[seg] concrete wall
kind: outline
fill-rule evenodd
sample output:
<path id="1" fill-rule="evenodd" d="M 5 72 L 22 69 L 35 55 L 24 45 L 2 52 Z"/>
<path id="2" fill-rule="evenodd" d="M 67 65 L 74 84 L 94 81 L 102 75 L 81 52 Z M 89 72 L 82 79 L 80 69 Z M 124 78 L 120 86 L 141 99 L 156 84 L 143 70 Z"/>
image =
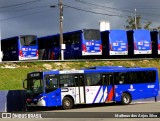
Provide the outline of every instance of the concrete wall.
<path id="1" fill-rule="evenodd" d="M 26 94 L 24 90 L 7 90 L 5 91 L 0 91 L 0 112 L 5 112 L 20 111 L 25 111 L 25 99 L 26 95 L 25 97 Z"/>
<path id="2" fill-rule="evenodd" d="M 7 111 L 6 106 L 6 98 L 8 91 L 0 91 L 0 112 L 6 112 Z"/>

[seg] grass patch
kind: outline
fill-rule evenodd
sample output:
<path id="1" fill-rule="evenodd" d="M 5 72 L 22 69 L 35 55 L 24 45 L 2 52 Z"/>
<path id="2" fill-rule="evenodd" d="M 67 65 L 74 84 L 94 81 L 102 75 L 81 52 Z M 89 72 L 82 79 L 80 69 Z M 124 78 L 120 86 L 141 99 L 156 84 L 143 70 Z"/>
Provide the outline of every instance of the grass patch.
<path id="1" fill-rule="evenodd" d="M 152 60 L 134 61 L 101 61 L 91 62 L 87 61 L 81 62 L 80 61 L 74 62 L 37 62 L 19 63 L 5 63 L 0 64 L 0 90 L 12 90 L 23 89 L 22 86 L 22 79 L 23 81 L 26 77 L 27 73 L 34 71 L 39 71 L 55 69 L 61 69 L 59 70 L 66 69 L 78 69 L 93 66 L 125 66 L 132 67 L 136 66 L 145 67 L 154 67 L 158 68 L 159 72 L 159 76 L 160 74 L 160 60 L 156 59 L 158 60 Z M 9 68 L 11 67 L 16 67 L 14 68 Z"/>

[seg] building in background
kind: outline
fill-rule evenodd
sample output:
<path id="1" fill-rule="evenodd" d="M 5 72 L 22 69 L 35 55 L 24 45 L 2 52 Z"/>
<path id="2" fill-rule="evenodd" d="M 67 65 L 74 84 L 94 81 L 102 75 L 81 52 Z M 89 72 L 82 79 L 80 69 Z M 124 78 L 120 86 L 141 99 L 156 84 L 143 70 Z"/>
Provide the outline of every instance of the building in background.
<path id="1" fill-rule="evenodd" d="M 100 31 L 110 30 L 110 25 L 109 21 L 100 21 L 99 23 L 100 27 Z"/>

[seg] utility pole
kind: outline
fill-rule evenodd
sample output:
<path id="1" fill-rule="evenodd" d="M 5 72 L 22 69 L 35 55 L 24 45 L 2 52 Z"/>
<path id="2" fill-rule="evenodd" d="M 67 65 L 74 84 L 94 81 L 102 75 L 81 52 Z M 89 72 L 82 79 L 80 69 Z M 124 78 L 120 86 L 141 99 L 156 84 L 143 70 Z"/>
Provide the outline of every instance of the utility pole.
<path id="1" fill-rule="evenodd" d="M 137 29 L 137 18 L 136 11 L 136 7 L 135 9 L 135 29 Z"/>
<path id="2" fill-rule="evenodd" d="M 61 60 L 64 60 L 64 54 L 65 44 L 63 44 L 63 5 L 62 0 L 59 0 L 60 16 L 60 43 L 61 47 L 60 45 L 61 51 Z"/>
<path id="3" fill-rule="evenodd" d="M 0 62 L 2 62 L 3 54 L 1 50 L 1 23 L 0 25 Z M 1 18 L 1 14 L 0 16 Z"/>

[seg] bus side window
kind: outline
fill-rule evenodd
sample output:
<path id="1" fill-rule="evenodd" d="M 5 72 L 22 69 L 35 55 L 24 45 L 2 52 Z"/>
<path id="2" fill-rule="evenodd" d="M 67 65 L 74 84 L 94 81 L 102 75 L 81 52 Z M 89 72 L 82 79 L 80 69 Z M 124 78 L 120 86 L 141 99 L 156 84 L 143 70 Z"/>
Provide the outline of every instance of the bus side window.
<path id="1" fill-rule="evenodd" d="M 107 85 L 107 83 L 108 79 L 107 79 L 105 74 L 103 74 L 102 77 L 102 83 L 103 85 Z"/>
<path id="2" fill-rule="evenodd" d="M 148 74 L 144 71 L 137 72 L 138 74 L 138 83 L 147 83 L 147 75 L 145 74 Z"/>
<path id="3" fill-rule="evenodd" d="M 72 44 L 79 44 L 80 42 L 80 33 L 74 33 L 71 37 Z"/>
<path id="4" fill-rule="evenodd" d="M 75 82 L 75 86 L 79 86 L 78 83 L 78 76 L 75 76 L 74 78 Z"/>
<path id="5" fill-rule="evenodd" d="M 84 86 L 84 76 L 82 75 L 76 75 L 74 78 L 75 85 L 76 87 L 79 86 Z"/>
<path id="6" fill-rule="evenodd" d="M 127 74 L 123 73 L 115 73 L 114 75 L 115 79 L 114 80 L 114 84 L 124 84 L 125 82 L 125 77 L 126 79 L 125 75 Z"/>
<path id="7" fill-rule="evenodd" d="M 156 71 L 150 71 L 148 72 L 147 73 L 147 78 L 149 83 L 154 83 L 156 80 Z"/>
<path id="8" fill-rule="evenodd" d="M 126 74 L 125 72 L 125 77 L 124 84 L 130 84 L 130 73 L 128 71 Z"/>
<path id="9" fill-rule="evenodd" d="M 84 86 L 84 76 L 81 75 L 79 78 L 79 86 Z"/>
<path id="10" fill-rule="evenodd" d="M 86 86 L 91 86 L 92 85 L 92 81 L 91 83 L 92 79 L 92 75 L 91 74 L 87 74 L 86 77 Z"/>
<path id="11" fill-rule="evenodd" d="M 114 84 L 119 84 L 119 73 L 114 73 Z"/>
<path id="12" fill-rule="evenodd" d="M 75 86 L 74 82 L 73 75 L 67 74 L 69 75 L 60 75 L 60 86 L 63 87 L 71 87 Z"/>
<path id="13" fill-rule="evenodd" d="M 119 80 L 119 84 L 123 84 L 124 83 L 125 75 L 123 74 L 121 74 Z"/>

